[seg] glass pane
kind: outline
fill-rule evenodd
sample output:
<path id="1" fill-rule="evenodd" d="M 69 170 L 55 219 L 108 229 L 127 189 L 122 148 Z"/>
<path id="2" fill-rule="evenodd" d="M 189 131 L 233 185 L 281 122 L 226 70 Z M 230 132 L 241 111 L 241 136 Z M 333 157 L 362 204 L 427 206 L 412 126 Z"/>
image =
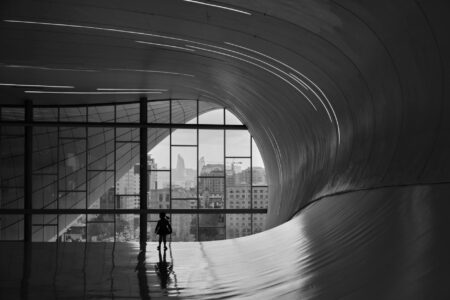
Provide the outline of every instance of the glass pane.
<path id="1" fill-rule="evenodd" d="M 57 178 L 56 174 L 54 175 L 47 175 L 41 174 L 32 176 L 32 183 L 33 187 L 32 198 L 32 208 L 37 209 L 42 209 L 46 208 L 49 209 L 53 209 L 57 208 Z"/>
<path id="2" fill-rule="evenodd" d="M 22 187 L 18 187 L 20 188 L 14 187 L 2 186 L 0 189 L 0 194 L 1 192 L 0 199 L 1 199 L 0 203 L 0 207 L 3 209 L 19 209 L 24 207 L 24 188 Z"/>
<path id="3" fill-rule="evenodd" d="M 120 195 L 116 196 L 117 201 L 116 206 L 117 209 L 138 209 L 140 206 L 140 197 L 138 196 L 129 196 Z"/>
<path id="4" fill-rule="evenodd" d="M 227 187 L 246 186 L 250 186 L 250 159 L 246 158 L 226 158 L 226 179 Z"/>
<path id="5" fill-rule="evenodd" d="M 260 153 L 258 148 L 253 138 L 252 141 L 252 184 L 255 185 L 267 185 L 267 182 L 265 169 L 263 161 Z"/>
<path id="6" fill-rule="evenodd" d="M 250 208 L 250 159 L 227 159 L 226 175 L 226 207 L 231 209 L 236 208 Z"/>
<path id="7" fill-rule="evenodd" d="M 116 139 L 117 141 L 128 142 L 138 142 L 140 139 L 140 132 L 139 128 L 117 128 L 116 131 Z"/>
<path id="8" fill-rule="evenodd" d="M 148 221 L 157 221 L 161 218 L 159 218 L 159 214 L 148 214 Z"/>
<path id="9" fill-rule="evenodd" d="M 224 178 L 199 178 L 199 188 L 200 208 L 224 208 Z"/>
<path id="10" fill-rule="evenodd" d="M 84 214 L 82 215 L 77 215 L 59 215 L 58 220 L 59 224 L 59 240 L 62 242 L 86 242 L 86 218 Z"/>
<path id="11" fill-rule="evenodd" d="M 19 137 L 23 137 L 24 135 L 24 127 L 14 126 L 1 126 L 0 128 L 1 134 L 4 139 L 13 139 Z"/>
<path id="12" fill-rule="evenodd" d="M 138 103 L 134 103 L 130 104 L 118 105 L 116 107 L 116 121 L 118 122 L 133 123 L 137 123 L 140 121 L 140 117 L 139 108 L 140 104 Z"/>
<path id="13" fill-rule="evenodd" d="M 159 220 L 159 216 L 157 215 L 150 215 L 149 213 L 148 218 L 148 220 L 152 220 L 151 222 L 147 222 L 147 241 L 150 242 L 158 242 L 158 240 L 159 236 L 155 233 L 155 231 L 157 224 L 157 220 Z M 157 217 L 155 220 L 154 216 L 158 216 Z M 153 217 L 150 217 L 151 216 Z"/>
<path id="14" fill-rule="evenodd" d="M 206 102 L 199 102 L 199 124 L 220 124 L 220 125 L 224 124 L 224 109 L 218 105 Z"/>
<path id="15" fill-rule="evenodd" d="M 87 230 L 88 242 L 113 242 L 115 233 L 114 230 L 114 215 L 110 214 L 88 214 Z"/>
<path id="16" fill-rule="evenodd" d="M 129 214 L 121 214 L 116 216 L 116 241 L 121 242 L 125 242 L 132 241 L 136 242 L 139 241 L 139 215 Z"/>
<path id="17" fill-rule="evenodd" d="M 225 214 L 199 214 L 200 221 L 199 226 L 202 227 L 224 227 L 225 225 Z"/>
<path id="18" fill-rule="evenodd" d="M 86 136 L 86 128 L 82 127 L 60 127 L 59 138 L 62 139 L 78 139 L 85 138 Z"/>
<path id="19" fill-rule="evenodd" d="M 1 119 L 5 121 L 23 121 L 25 117 L 25 111 L 23 107 L 2 107 L 1 110 Z"/>
<path id="20" fill-rule="evenodd" d="M 58 220 L 57 215 L 32 215 L 32 241 L 39 242 L 51 242 L 56 241 L 57 235 L 57 222 Z"/>
<path id="21" fill-rule="evenodd" d="M 195 100 L 172 100 L 172 123 L 181 124 L 185 124 L 197 117 L 197 101 Z"/>
<path id="22" fill-rule="evenodd" d="M 200 176 L 224 176 L 224 130 L 199 130 L 199 166 Z"/>
<path id="23" fill-rule="evenodd" d="M 198 222 L 197 219 L 197 215 L 193 214 L 171 214 L 171 223 L 173 231 L 171 235 L 171 240 L 175 242 L 178 241 L 197 241 L 197 226 Z"/>
<path id="24" fill-rule="evenodd" d="M 40 226 L 49 225 L 57 225 L 57 215 L 49 214 L 36 214 L 32 215 L 32 225 Z"/>
<path id="25" fill-rule="evenodd" d="M 250 143 L 251 141 L 249 132 L 246 130 L 226 130 L 226 156 L 231 157 L 249 157 L 251 153 L 250 152 Z"/>
<path id="26" fill-rule="evenodd" d="M 227 239 L 232 238 L 236 238 L 249 235 L 251 234 L 251 223 L 252 221 L 251 214 L 228 214 L 226 217 L 226 235 Z"/>
<path id="27" fill-rule="evenodd" d="M 172 209 L 197 209 L 197 200 L 172 200 Z"/>
<path id="28" fill-rule="evenodd" d="M 33 141 L 32 162 L 33 166 L 32 168 L 34 174 L 57 174 L 57 163 L 58 129 L 50 127 L 33 127 Z"/>
<path id="29" fill-rule="evenodd" d="M 152 171 L 148 173 L 149 183 L 148 203 L 148 207 L 156 209 L 161 208 L 170 208 L 170 172 L 166 171 Z"/>
<path id="30" fill-rule="evenodd" d="M 36 121 L 51 121 L 55 122 L 58 121 L 58 108 L 54 107 L 41 107 L 43 108 L 38 107 L 34 107 L 33 110 L 33 120 Z"/>
<path id="31" fill-rule="evenodd" d="M 226 110 L 225 111 L 225 124 L 228 125 L 243 125 L 241 121 L 233 114 L 230 111 Z"/>
<path id="32" fill-rule="evenodd" d="M 87 217 L 87 222 L 114 222 L 114 215 L 112 214 L 88 214 Z"/>
<path id="33" fill-rule="evenodd" d="M 199 228 L 199 241 L 207 241 L 218 240 L 222 240 L 226 238 L 225 232 L 225 228 Z"/>
<path id="34" fill-rule="evenodd" d="M 148 173 L 149 179 L 149 189 L 150 191 L 159 190 L 164 190 L 168 192 L 169 191 L 170 183 L 170 172 L 166 171 L 152 171 Z"/>
<path id="35" fill-rule="evenodd" d="M 252 176 L 252 184 L 255 185 L 267 185 L 267 183 L 265 169 L 261 167 L 253 167 Z"/>
<path id="36" fill-rule="evenodd" d="M 172 167 L 176 166 L 172 171 L 172 198 L 197 198 L 197 147 L 172 147 Z"/>
<path id="37" fill-rule="evenodd" d="M 117 180 L 116 185 L 116 194 L 119 195 L 134 195 L 138 196 L 139 194 L 139 169 L 138 167 L 134 169 L 131 169 L 127 172 L 121 177 Z"/>
<path id="38" fill-rule="evenodd" d="M 252 208 L 258 208 L 267 209 L 268 207 L 268 203 L 269 199 L 268 194 L 268 187 L 253 187 L 252 192 Z"/>
<path id="39" fill-rule="evenodd" d="M 256 233 L 261 232 L 265 230 L 266 214 L 253 214 L 252 218 L 253 226 L 253 233 Z"/>
<path id="40" fill-rule="evenodd" d="M 86 140 L 68 140 L 60 140 L 60 146 L 59 148 L 60 152 L 59 157 L 60 161 L 59 168 L 59 173 L 60 179 L 59 186 L 60 190 L 65 191 L 86 190 Z"/>
<path id="41" fill-rule="evenodd" d="M 199 118 L 196 117 L 192 119 L 191 119 L 187 122 L 185 123 L 188 124 L 197 124 L 197 119 Z"/>
<path id="42" fill-rule="evenodd" d="M 172 145 L 197 145 L 197 130 L 195 129 L 177 129 L 172 131 Z"/>
<path id="43" fill-rule="evenodd" d="M 15 240 L 23 240 L 24 224 L 24 219 L 23 215 L 0 215 L 0 241 Z"/>
<path id="44" fill-rule="evenodd" d="M 32 228 L 32 241 L 35 242 L 52 242 L 56 241 L 57 230 L 57 226 L 56 225 L 48 226 L 37 226 L 33 225 Z"/>
<path id="45" fill-rule="evenodd" d="M 170 123 L 170 101 L 152 101 L 148 102 L 148 122 L 151 123 Z"/>
<path id="46" fill-rule="evenodd" d="M 229 209 L 239 209 L 250 208 L 250 186 L 228 186 L 227 184 L 227 190 L 226 207 Z"/>
<path id="47" fill-rule="evenodd" d="M 88 133 L 88 170 L 114 170 L 114 129 L 110 128 L 89 128 Z"/>
<path id="48" fill-rule="evenodd" d="M 0 208 L 23 208 L 24 171 L 24 131 L 22 127 L 0 126 L 0 133 Z"/>
<path id="49" fill-rule="evenodd" d="M 60 121 L 71 122 L 86 122 L 87 118 L 86 117 L 86 107 L 60 107 Z"/>
<path id="50" fill-rule="evenodd" d="M 86 192 L 82 191 L 83 192 L 61 192 L 60 190 L 59 195 L 59 208 L 64 209 L 85 209 L 86 207 Z"/>
<path id="51" fill-rule="evenodd" d="M 88 121 L 91 122 L 114 122 L 114 106 L 112 105 L 107 105 L 103 106 L 89 106 L 88 109 Z"/>
<path id="52" fill-rule="evenodd" d="M 169 129 L 148 129 L 149 140 L 148 138 L 150 153 L 149 151 L 150 159 L 150 165 L 151 169 L 164 170 L 170 170 L 170 144 Z"/>
<path id="53" fill-rule="evenodd" d="M 88 171 L 88 208 L 93 209 L 114 209 L 114 172 L 112 171 L 103 172 L 93 171 Z"/>
<path id="54" fill-rule="evenodd" d="M 116 145 L 117 148 L 116 153 L 116 164 L 117 168 L 116 173 L 116 194 L 134 194 L 139 195 L 139 164 L 138 166 L 139 158 L 139 144 L 137 143 L 127 144 L 129 143 L 121 143 Z"/>

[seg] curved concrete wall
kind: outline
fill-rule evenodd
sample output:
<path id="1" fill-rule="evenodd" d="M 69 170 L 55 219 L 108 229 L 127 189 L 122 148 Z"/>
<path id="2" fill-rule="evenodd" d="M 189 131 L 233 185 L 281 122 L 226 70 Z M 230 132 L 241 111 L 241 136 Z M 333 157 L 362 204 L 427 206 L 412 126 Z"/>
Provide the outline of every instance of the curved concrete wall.
<path id="1" fill-rule="evenodd" d="M 363 208 L 390 207 L 359 221 L 374 226 L 361 228 L 366 234 L 354 235 L 354 248 L 367 243 L 362 236 L 383 235 L 387 229 L 379 221 L 388 217 L 402 225 L 396 228 L 396 234 L 401 239 L 381 238 L 379 245 L 391 246 L 399 256 L 418 253 L 411 264 L 432 260 L 433 252 L 440 248 L 449 250 L 443 241 L 446 221 L 438 221 L 425 232 L 414 235 L 420 242 L 405 242 L 412 230 L 419 228 L 422 221 L 434 222 L 433 210 L 443 220 L 441 205 L 449 197 L 450 143 L 448 139 L 450 106 L 449 97 L 450 40 L 448 33 L 450 5 L 446 0 L 352 1 L 240 0 L 215 1 L 224 5 L 234 5 L 253 14 L 249 16 L 177 1 L 136 1 L 135 6 L 104 1 L 91 5 L 86 1 L 39 5 L 25 0 L 3 5 L 1 15 L 3 19 L 31 19 L 36 21 L 59 22 L 125 30 L 117 32 L 85 28 L 68 28 L 34 25 L 33 42 L 15 37 L 16 32 L 31 32 L 27 24 L 3 23 L 1 28 L 5 43 L 1 57 L 6 61 L 89 67 L 142 69 L 152 67 L 192 73 L 194 77 L 163 78 L 136 72 L 107 72 L 82 76 L 70 74 L 63 78 L 45 75 L 55 83 L 89 87 L 147 82 L 171 87 L 171 97 L 195 97 L 212 99 L 230 108 L 247 124 L 261 151 L 268 171 L 271 190 L 268 227 L 276 226 L 288 220 L 313 201 L 327 199 L 323 214 L 317 214 L 310 222 L 316 226 L 334 225 L 323 232 L 311 229 L 310 240 L 330 251 L 344 246 L 321 240 L 332 231 L 344 234 Z M 317 110 L 291 85 L 296 83 L 266 63 L 272 64 L 286 73 L 300 71 L 323 91 L 331 103 L 315 87 L 307 91 Z M 185 47 L 189 44 L 197 51 L 157 49 L 134 44 L 135 39 L 143 39 Z M 2 69 L 1 80 L 37 79 L 36 73 Z M 349 262 L 362 267 L 363 261 L 350 262 L 336 256 L 336 270 L 345 269 Z M 372 198 L 377 205 L 360 208 L 355 204 L 362 196 Z M 177 40 L 139 35 L 135 32 L 150 32 L 177 37 Z M 406 278 L 408 264 L 397 264 L 397 278 Z M 9 90 L 6 94 L 11 101 L 19 101 L 24 95 Z M 57 102 L 57 98 L 35 95 L 35 102 Z M 393 289 L 408 286 L 404 281 L 393 284 Z M 420 252 L 408 252 L 410 247 L 428 249 Z M 15 50 L 37 45 L 32 52 Z M 338 213 L 341 209 L 351 212 L 351 218 Z M 374 250 L 369 248 L 366 259 L 371 259 Z M 428 263 L 429 268 L 436 270 L 438 264 Z M 71 101 L 93 101 L 90 97 Z M 399 198 L 406 205 L 395 205 Z M 416 275 L 411 282 L 422 280 Z M 400 292 L 385 295 L 407 295 Z M 355 267 L 355 275 L 363 271 Z M 338 219 L 328 223 L 333 216 Z"/>
<path id="2" fill-rule="evenodd" d="M 336 112 L 340 127 L 341 139 L 338 145 L 335 130 L 325 118 L 303 106 L 302 100 L 279 92 L 281 88 L 271 86 L 254 97 L 243 96 L 248 102 L 238 108 L 247 117 L 251 129 L 259 140 L 270 174 L 273 201 L 270 207 L 270 226 L 281 223 L 310 202 L 328 195 L 388 186 L 392 187 L 449 181 L 447 154 L 450 146 L 447 137 L 449 125 L 445 117 L 448 113 L 448 80 L 445 75 L 448 68 L 449 40 L 445 33 L 445 11 L 449 11 L 447 4 L 442 1 L 427 3 L 408 1 L 390 1 L 358 3 L 354 1 L 338 1 L 308 2 L 282 1 L 271 7 L 265 7 L 267 13 L 280 19 L 286 28 L 281 36 L 260 43 L 259 49 L 279 48 L 269 55 L 285 57 L 289 64 L 296 65 L 325 91 Z M 267 32 L 258 32 L 261 41 Z"/>

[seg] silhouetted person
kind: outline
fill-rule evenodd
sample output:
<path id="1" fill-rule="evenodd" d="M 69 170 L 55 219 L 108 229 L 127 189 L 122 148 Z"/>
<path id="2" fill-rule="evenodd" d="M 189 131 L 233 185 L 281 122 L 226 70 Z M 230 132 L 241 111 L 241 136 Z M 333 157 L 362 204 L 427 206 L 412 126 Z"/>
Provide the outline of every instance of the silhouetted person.
<path id="1" fill-rule="evenodd" d="M 164 250 L 166 250 L 167 249 L 166 244 L 166 235 L 172 233 L 172 229 L 168 216 L 167 218 L 164 212 L 163 212 L 159 214 L 160 216 L 160 220 L 159 220 L 155 229 L 155 233 L 159 235 L 159 244 L 157 248 L 159 251 L 160 249 L 161 243 L 164 242 Z"/>

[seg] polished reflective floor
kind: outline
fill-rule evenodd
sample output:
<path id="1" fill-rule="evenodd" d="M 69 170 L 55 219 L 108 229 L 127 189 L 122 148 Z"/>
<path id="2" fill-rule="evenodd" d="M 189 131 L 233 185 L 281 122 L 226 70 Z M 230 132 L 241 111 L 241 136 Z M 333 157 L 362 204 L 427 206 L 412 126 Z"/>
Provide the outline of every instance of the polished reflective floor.
<path id="1" fill-rule="evenodd" d="M 295 224 L 291 223 L 271 231 L 240 239 L 200 243 L 196 242 L 176 243 L 168 244 L 168 250 L 156 251 L 157 243 L 147 243 L 145 251 L 140 251 L 139 243 L 59 243 L 33 243 L 27 247 L 22 242 L 6 242 L 0 244 L 1 249 L 0 266 L 2 271 L 0 277 L 0 299 L 163 299 L 169 297 L 188 299 L 252 298 L 256 295 L 265 295 L 265 299 L 271 299 L 281 295 L 288 295 L 289 291 L 295 291 L 306 282 L 306 278 L 300 280 L 298 269 L 304 254 L 300 250 L 304 247 L 302 239 L 297 239 L 294 247 L 281 248 L 273 247 L 269 250 L 267 238 L 276 244 L 280 231 L 287 227 L 296 228 Z"/>
<path id="2" fill-rule="evenodd" d="M 1 264 L 0 299 L 162 299 L 169 297 L 192 299 L 251 298 L 256 292 L 267 296 L 281 294 L 293 288 L 289 278 L 297 279 L 296 265 L 287 260 L 275 262 L 274 259 L 280 254 L 268 252 L 265 242 L 256 236 L 250 238 L 216 242 L 200 243 L 171 243 L 166 251 L 156 251 L 156 243 L 147 243 L 145 252 L 141 251 L 138 244 L 130 243 L 64 243 L 59 245 L 48 243 L 32 243 L 29 249 L 19 242 L 1 243 Z M 299 256 L 290 250 L 286 255 L 292 258 Z M 248 248 L 249 241 L 255 248 Z"/>
<path id="3" fill-rule="evenodd" d="M 450 295 L 449 278 L 450 229 L 447 224 L 450 202 L 445 199 L 432 198 L 450 187 L 449 185 L 407 188 L 397 194 L 389 188 L 372 191 L 361 191 L 322 200 L 313 204 L 292 220 L 268 231 L 242 238 L 212 242 L 171 243 L 167 251 L 157 252 L 155 243 L 148 243 L 142 252 L 138 243 L 44 243 L 0 242 L 0 299 L 163 299 L 167 298 L 192 299 L 445 299 Z M 425 193 L 431 198 L 426 201 L 416 197 Z"/>

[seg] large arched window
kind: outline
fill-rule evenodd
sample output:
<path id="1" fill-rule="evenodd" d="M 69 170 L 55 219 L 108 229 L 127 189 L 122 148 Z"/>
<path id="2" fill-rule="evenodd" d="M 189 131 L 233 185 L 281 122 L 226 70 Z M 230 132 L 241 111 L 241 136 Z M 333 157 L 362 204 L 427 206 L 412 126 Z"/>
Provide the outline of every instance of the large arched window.
<path id="1" fill-rule="evenodd" d="M 140 102 L 75 106 L 1 106 L 1 121 L 0 145 L 1 151 L 0 180 L 0 240 L 13 240 L 28 239 L 36 241 L 138 241 L 139 237 L 154 240 L 154 227 L 160 211 L 168 212 L 174 229 L 172 241 L 212 240 L 238 237 L 262 231 L 268 203 L 268 189 L 263 162 L 255 143 L 245 126 L 228 110 L 215 104 L 196 100 L 161 100 L 148 102 L 143 98 Z"/>

